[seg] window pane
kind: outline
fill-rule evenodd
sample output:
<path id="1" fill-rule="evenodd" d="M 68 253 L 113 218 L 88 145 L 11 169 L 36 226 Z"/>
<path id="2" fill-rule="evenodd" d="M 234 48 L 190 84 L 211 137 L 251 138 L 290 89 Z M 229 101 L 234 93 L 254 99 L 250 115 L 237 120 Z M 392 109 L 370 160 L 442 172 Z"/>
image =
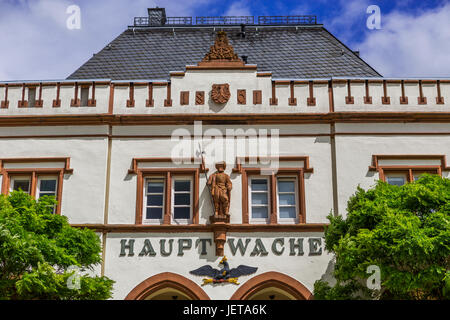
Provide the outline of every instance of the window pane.
<path id="1" fill-rule="evenodd" d="M 33 107 L 35 106 L 36 94 L 36 89 L 34 88 L 29 88 L 28 91 L 28 105 L 29 107 Z"/>
<path id="2" fill-rule="evenodd" d="M 252 218 L 268 218 L 268 208 L 266 207 L 252 207 Z"/>
<path id="3" fill-rule="evenodd" d="M 29 180 L 14 180 L 13 190 L 17 190 L 21 189 L 23 191 L 27 193 L 29 193 L 29 184 L 30 184 Z"/>
<path id="4" fill-rule="evenodd" d="M 279 194 L 279 204 L 282 205 L 295 205 L 295 195 L 293 194 Z"/>
<path id="5" fill-rule="evenodd" d="M 387 177 L 387 181 L 389 184 L 394 185 L 401 186 L 405 184 L 405 177 Z"/>
<path id="6" fill-rule="evenodd" d="M 163 204 L 163 195 L 148 195 L 147 198 L 147 205 L 150 206 L 162 206 Z"/>
<path id="7" fill-rule="evenodd" d="M 149 182 L 148 183 L 148 193 L 163 193 L 164 187 L 164 182 L 162 181 L 151 181 Z"/>
<path id="8" fill-rule="evenodd" d="M 266 191 L 267 189 L 267 180 L 265 179 L 252 179 L 251 182 L 251 187 L 252 191 Z"/>
<path id="9" fill-rule="evenodd" d="M 174 185 L 175 191 L 190 191 L 190 180 L 175 180 L 175 187 Z"/>
<path id="10" fill-rule="evenodd" d="M 88 104 L 88 98 L 89 92 L 89 88 L 82 88 L 81 91 L 80 100 L 81 98 L 81 106 L 87 106 Z"/>
<path id="11" fill-rule="evenodd" d="M 435 172 L 422 172 L 416 173 L 418 172 L 414 173 L 413 171 L 413 176 L 414 180 L 418 180 L 423 174 L 438 174 Z"/>
<path id="12" fill-rule="evenodd" d="M 56 194 L 54 193 L 48 192 L 42 193 L 43 192 L 39 193 L 39 198 L 43 196 L 52 196 L 56 197 Z"/>
<path id="13" fill-rule="evenodd" d="M 279 211 L 280 218 L 295 218 L 296 216 L 295 207 L 281 207 L 280 206 Z"/>
<path id="14" fill-rule="evenodd" d="M 56 190 L 56 180 L 54 179 L 50 179 L 46 180 L 42 179 L 41 181 L 40 179 L 40 188 L 39 188 L 41 192 L 47 192 L 45 191 L 51 192 L 55 192 Z"/>
<path id="15" fill-rule="evenodd" d="M 146 217 L 146 219 L 162 219 L 162 208 L 147 208 Z"/>
<path id="16" fill-rule="evenodd" d="M 174 204 L 177 205 L 190 205 L 190 194 L 188 193 L 183 193 L 181 194 L 175 194 Z"/>
<path id="17" fill-rule="evenodd" d="M 190 207 L 175 207 L 174 210 L 174 219 L 189 219 L 190 217 Z"/>
<path id="18" fill-rule="evenodd" d="M 268 203 L 268 200 L 267 193 L 252 193 L 252 205 L 264 205 Z"/>
<path id="19" fill-rule="evenodd" d="M 295 192 L 295 186 L 294 181 L 280 181 L 279 179 L 278 184 L 279 193 L 280 192 Z"/>

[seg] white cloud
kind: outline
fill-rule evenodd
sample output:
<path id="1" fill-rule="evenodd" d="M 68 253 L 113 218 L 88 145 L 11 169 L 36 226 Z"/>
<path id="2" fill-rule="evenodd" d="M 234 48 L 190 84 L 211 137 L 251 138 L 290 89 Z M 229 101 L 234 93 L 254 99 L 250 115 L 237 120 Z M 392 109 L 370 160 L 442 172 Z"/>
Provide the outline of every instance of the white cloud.
<path id="1" fill-rule="evenodd" d="M 233 2 L 229 8 L 228 8 L 224 14 L 224 16 L 252 16 L 252 15 L 248 1 L 244 0 L 240 1 L 237 1 Z"/>
<path id="2" fill-rule="evenodd" d="M 0 80 L 20 80 L 61 79 L 65 78 L 126 29 L 132 22 L 134 16 L 146 16 L 148 7 L 165 7 L 168 16 L 190 16 L 194 14 L 198 6 L 215 1 L 216 0 L 194 0 L 190 1 L 178 0 L 165 1 L 161 0 L 110 0 L 106 1 L 78 0 L 0 0 L 0 42 L 2 46 L 0 53 Z M 69 30 L 66 26 L 66 21 L 69 16 L 66 12 L 67 6 L 77 4 L 81 9 L 81 30 Z"/>
<path id="3" fill-rule="evenodd" d="M 352 46 L 360 49 L 361 57 L 385 77 L 450 77 L 450 2 L 439 8 L 420 12 L 419 14 L 413 15 L 397 11 L 381 16 L 381 30 L 367 31 L 367 35 L 362 43 Z"/>

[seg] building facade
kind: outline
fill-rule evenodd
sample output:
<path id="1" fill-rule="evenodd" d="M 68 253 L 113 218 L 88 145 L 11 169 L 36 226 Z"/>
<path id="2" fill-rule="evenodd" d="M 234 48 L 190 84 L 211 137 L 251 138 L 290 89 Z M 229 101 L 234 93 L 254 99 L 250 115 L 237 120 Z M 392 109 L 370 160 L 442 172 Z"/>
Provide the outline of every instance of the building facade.
<path id="1" fill-rule="evenodd" d="M 379 179 L 398 185 L 412 181 L 425 171 L 449 177 L 450 167 L 446 162 L 450 152 L 450 79 L 388 79 L 381 76 L 315 21 L 315 17 L 237 17 L 197 18 L 195 25 L 187 18 L 167 18 L 163 9 L 149 9 L 149 16 L 135 19 L 134 24 L 65 80 L 0 82 L 0 182 L 3 195 L 20 188 L 37 198 L 45 194 L 55 195 L 58 201 L 54 214 L 66 215 L 73 226 L 95 229 L 101 239 L 103 263 L 94 271 L 115 280 L 113 299 L 311 299 L 314 282 L 319 279 L 330 279 L 334 258 L 324 250 L 323 234 L 329 213 L 346 215 L 346 203 L 358 185 L 368 189 Z M 216 171 L 216 163 L 226 162 L 226 202 L 211 197 L 212 185 L 207 183 Z M 222 202 L 230 216 L 216 214 L 215 201 Z M 223 277 L 212 269 L 229 272 Z"/>

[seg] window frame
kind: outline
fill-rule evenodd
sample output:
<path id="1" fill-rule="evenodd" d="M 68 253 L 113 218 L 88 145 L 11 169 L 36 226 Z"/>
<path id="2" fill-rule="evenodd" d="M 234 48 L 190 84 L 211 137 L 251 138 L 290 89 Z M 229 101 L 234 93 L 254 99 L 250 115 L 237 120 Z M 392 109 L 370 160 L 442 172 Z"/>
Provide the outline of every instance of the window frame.
<path id="1" fill-rule="evenodd" d="M 36 198 L 38 187 L 38 178 L 41 177 L 47 176 L 57 177 L 57 184 L 56 197 L 57 204 L 54 213 L 57 214 L 61 214 L 62 196 L 63 188 L 64 174 L 72 174 L 74 170 L 70 168 L 70 157 L 64 158 L 18 158 L 0 159 L 0 173 L 2 176 L 2 184 L 1 193 L 7 195 L 11 192 L 11 180 L 18 176 L 26 176 L 31 177 L 30 188 L 30 194 L 35 200 Z M 63 164 L 61 168 L 56 168 L 38 167 L 40 163 L 46 163 L 48 162 L 55 163 L 59 162 Z M 5 164 L 18 164 L 20 163 L 29 164 L 31 167 L 21 168 L 5 168 Z"/>
<path id="2" fill-rule="evenodd" d="M 249 219 L 250 223 L 261 224 L 266 224 L 270 222 L 271 214 L 271 204 L 272 200 L 271 189 L 271 180 L 269 176 L 257 175 L 251 175 L 248 179 L 248 201 Z M 252 203 L 252 195 L 255 191 L 251 190 L 252 180 L 261 180 L 263 179 L 267 181 L 267 192 L 263 192 L 267 194 L 267 205 L 263 207 L 267 207 L 267 211 L 268 213 L 267 218 L 253 218 L 252 215 L 253 204 Z M 255 192 L 258 193 L 264 193 L 262 192 Z"/>
<path id="3" fill-rule="evenodd" d="M 27 89 L 27 106 L 30 108 L 34 108 L 36 107 L 36 103 L 38 100 L 36 96 L 37 92 L 37 88 L 34 86 L 29 86 Z M 33 95 L 31 95 L 31 92 L 33 92 Z M 33 99 L 30 98 L 32 97 Z"/>
<path id="4" fill-rule="evenodd" d="M 415 182 L 414 176 L 418 173 L 423 174 L 425 173 L 441 175 L 440 167 L 436 166 L 391 166 L 379 166 L 379 179 L 387 183 L 388 183 L 388 176 L 398 175 L 402 175 L 406 176 L 405 183 Z"/>
<path id="5" fill-rule="evenodd" d="M 149 177 L 164 177 L 165 183 L 165 192 L 164 205 L 163 220 L 159 223 L 160 225 L 181 224 L 184 223 L 176 223 L 173 218 L 172 207 L 172 189 L 173 177 L 178 176 L 188 176 L 192 178 L 191 219 L 186 224 L 198 224 L 199 216 L 199 208 L 198 204 L 199 200 L 199 180 L 200 168 L 139 168 L 138 162 L 165 162 L 166 158 L 161 159 L 149 158 L 151 159 L 137 158 L 133 158 L 133 169 L 128 170 L 130 174 L 137 174 L 137 180 L 136 187 L 137 189 L 135 223 L 137 225 L 149 225 L 144 218 L 144 210 L 145 180 Z"/>
<path id="6" fill-rule="evenodd" d="M 279 168 L 276 172 L 274 171 L 270 174 L 266 175 L 269 180 L 269 219 L 265 224 L 302 224 L 306 223 L 306 212 L 305 191 L 304 178 L 305 168 L 300 167 L 298 168 Z M 297 181 L 296 186 L 297 191 L 296 200 L 297 205 L 296 216 L 297 217 L 295 221 L 288 221 L 291 219 L 279 218 L 277 187 L 277 177 L 296 177 Z M 240 167 L 239 171 L 242 175 L 242 200 L 242 224 L 261 224 L 251 220 L 249 194 L 250 177 L 261 175 L 261 168 L 248 168 Z M 308 167 L 308 171 L 312 172 L 311 168 Z"/>
<path id="7" fill-rule="evenodd" d="M 386 175 L 398 173 L 407 174 L 407 183 L 415 181 L 414 176 L 418 173 L 422 174 L 425 173 L 436 174 L 442 177 L 442 171 L 446 171 L 450 170 L 446 162 L 446 156 L 437 154 L 403 154 L 377 154 L 372 156 L 372 162 L 369 167 L 369 171 L 376 171 L 379 175 L 379 180 L 387 182 Z M 380 161 L 384 161 L 387 160 L 405 161 L 405 164 L 386 165 L 380 164 Z M 406 162 L 412 160 L 419 161 L 423 161 L 423 164 L 418 165 L 416 164 L 406 164 Z M 429 161 L 439 161 L 439 164 L 426 164 L 426 162 Z"/>
<path id="8" fill-rule="evenodd" d="M 278 222 L 281 223 L 295 223 L 293 224 L 299 223 L 299 200 L 298 179 L 296 176 L 288 175 L 278 175 L 276 178 L 276 188 L 277 206 Z M 280 215 L 280 202 L 279 198 L 280 194 L 279 187 L 279 183 L 280 179 L 293 180 L 294 184 L 294 190 L 295 208 L 295 212 L 296 214 L 294 218 L 282 218 Z M 291 192 L 285 192 L 283 193 L 289 194 L 293 193 Z M 285 207 L 289 207 L 284 205 L 283 205 Z M 293 206 L 288 206 L 291 207 Z"/>
<path id="9" fill-rule="evenodd" d="M 17 180 L 25 180 L 24 178 L 26 177 L 29 182 L 28 188 L 28 192 L 25 192 L 30 195 L 31 195 L 32 191 L 32 175 L 30 174 L 12 174 L 9 178 L 10 183 L 9 184 L 9 192 L 10 194 L 13 190 L 14 192 L 14 182 Z M 21 178 L 23 179 L 20 179 Z"/>
<path id="10" fill-rule="evenodd" d="M 86 107 L 90 106 L 90 100 L 89 96 L 90 92 L 90 86 L 88 85 L 81 85 L 80 88 L 80 97 L 79 99 L 80 103 L 80 107 Z"/>
<path id="11" fill-rule="evenodd" d="M 166 205 L 166 195 L 167 185 L 166 180 L 164 176 L 146 176 L 144 181 L 143 196 L 143 210 L 142 214 L 143 216 L 142 218 L 143 224 L 161 224 L 163 223 Z M 162 215 L 160 219 L 147 219 L 146 216 L 146 212 L 148 207 L 147 202 L 148 188 L 148 181 L 150 181 L 151 180 L 162 180 L 163 182 L 163 191 L 162 196 L 163 194 L 162 211 Z"/>
<path id="12" fill-rule="evenodd" d="M 40 186 L 40 182 L 43 180 L 56 180 L 55 191 L 55 195 L 54 196 L 57 201 L 58 193 L 58 187 L 59 183 L 58 181 L 59 179 L 57 175 L 53 175 L 41 174 L 42 175 L 37 175 L 36 186 L 36 193 L 35 191 L 36 196 L 36 200 L 37 200 L 41 197 L 40 192 L 41 194 Z M 53 213 L 57 212 L 56 211 L 56 204 L 53 209 Z"/>
<path id="13" fill-rule="evenodd" d="M 171 191 L 170 189 L 171 197 L 171 209 L 170 207 L 171 215 L 171 221 L 175 224 L 192 224 L 193 218 L 194 196 L 193 198 L 194 188 L 194 179 L 192 176 L 186 175 L 172 175 L 171 178 L 172 179 L 171 184 Z M 184 180 L 182 181 L 188 180 L 190 183 L 190 190 L 189 195 L 190 199 L 189 212 L 190 213 L 188 219 L 175 219 L 175 181 L 178 180 Z"/>

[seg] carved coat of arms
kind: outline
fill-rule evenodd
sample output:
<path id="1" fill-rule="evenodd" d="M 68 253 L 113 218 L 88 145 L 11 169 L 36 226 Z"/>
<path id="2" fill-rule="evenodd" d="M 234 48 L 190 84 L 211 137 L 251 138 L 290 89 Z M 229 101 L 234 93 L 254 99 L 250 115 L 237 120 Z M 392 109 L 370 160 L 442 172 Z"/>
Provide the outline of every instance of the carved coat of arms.
<path id="1" fill-rule="evenodd" d="M 230 94 L 229 85 L 227 84 L 213 84 L 212 86 L 211 97 L 214 102 L 218 104 L 222 104 L 226 103 L 229 99 L 230 98 Z"/>

